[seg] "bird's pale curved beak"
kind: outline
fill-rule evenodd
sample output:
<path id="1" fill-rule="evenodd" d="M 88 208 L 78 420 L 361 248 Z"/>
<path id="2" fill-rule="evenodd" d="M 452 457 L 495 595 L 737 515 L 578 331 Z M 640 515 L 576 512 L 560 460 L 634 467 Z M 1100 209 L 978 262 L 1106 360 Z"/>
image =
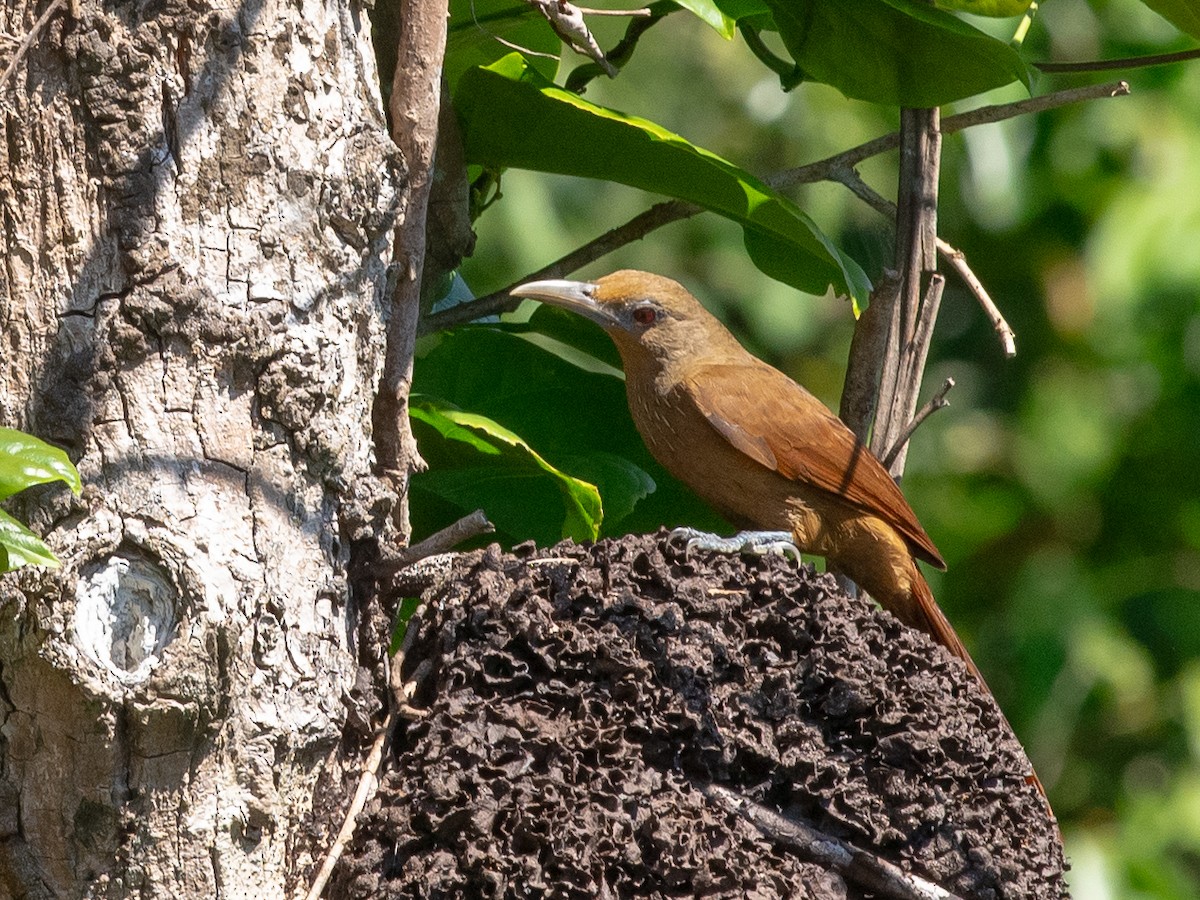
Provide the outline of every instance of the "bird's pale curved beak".
<path id="1" fill-rule="evenodd" d="M 617 326 L 617 321 L 611 312 L 594 298 L 598 287 L 595 283 L 555 279 L 530 282 L 517 287 L 510 292 L 512 296 L 534 299 L 578 313 L 607 328 Z"/>

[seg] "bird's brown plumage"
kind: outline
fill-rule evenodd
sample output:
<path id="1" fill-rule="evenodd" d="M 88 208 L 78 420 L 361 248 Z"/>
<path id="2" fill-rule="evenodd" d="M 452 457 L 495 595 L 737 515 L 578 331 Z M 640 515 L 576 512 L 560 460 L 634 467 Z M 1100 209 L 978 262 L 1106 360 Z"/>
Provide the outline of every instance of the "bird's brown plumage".
<path id="1" fill-rule="evenodd" d="M 622 357 L 631 414 L 648 448 L 664 467 L 735 524 L 751 528 L 789 531 L 800 550 L 824 556 L 902 621 L 929 634 L 965 663 L 986 692 L 988 687 L 957 634 L 936 603 L 916 563 L 917 558 L 944 569 L 940 555 L 894 481 L 881 464 L 836 416 L 799 384 L 747 352 L 724 326 L 676 281 L 648 273 L 624 269 L 593 282 L 545 281 L 526 284 L 512 292 L 573 310 L 598 322 L 611 335 Z"/>
<path id="2" fill-rule="evenodd" d="M 744 527 L 790 531 L 800 550 L 825 556 L 901 620 L 930 634 L 979 674 L 969 654 L 936 603 L 915 561 L 919 558 L 944 569 L 940 555 L 892 478 L 852 432 L 808 391 L 782 373 L 750 354 L 691 294 L 674 280 L 626 269 L 590 283 L 559 281 L 530 283 L 513 292 L 581 312 L 603 325 L 623 356 L 631 415 L 650 450 L 663 466 L 734 523 Z"/>

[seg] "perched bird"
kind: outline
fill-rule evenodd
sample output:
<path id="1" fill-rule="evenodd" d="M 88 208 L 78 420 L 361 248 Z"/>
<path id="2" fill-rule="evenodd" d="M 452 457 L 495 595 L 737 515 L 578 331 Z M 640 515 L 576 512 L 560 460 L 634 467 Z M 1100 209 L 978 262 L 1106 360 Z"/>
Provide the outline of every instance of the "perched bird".
<path id="1" fill-rule="evenodd" d="M 738 527 L 785 532 L 799 550 L 823 556 L 902 621 L 925 632 L 958 656 L 987 690 L 977 667 L 935 600 L 915 561 L 919 559 L 944 569 L 944 562 L 893 479 L 857 437 L 813 395 L 781 372 L 750 354 L 684 287 L 671 279 L 626 269 L 591 282 L 552 280 L 527 283 L 512 291 L 513 296 L 533 298 L 580 313 L 602 326 L 614 340 L 623 361 L 631 416 L 650 451 L 667 470 Z"/>

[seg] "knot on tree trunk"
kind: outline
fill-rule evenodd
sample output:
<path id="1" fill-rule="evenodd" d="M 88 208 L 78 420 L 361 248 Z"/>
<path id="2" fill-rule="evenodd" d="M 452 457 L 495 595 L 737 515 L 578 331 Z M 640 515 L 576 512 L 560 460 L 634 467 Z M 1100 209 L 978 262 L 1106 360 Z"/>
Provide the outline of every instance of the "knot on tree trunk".
<path id="1" fill-rule="evenodd" d="M 828 898 L 941 896 L 926 881 L 963 898 L 1064 897 L 1062 845 L 1041 797 L 1025 778 L 1030 766 L 991 698 L 984 695 L 958 660 L 869 603 L 841 595 L 832 579 L 781 559 L 679 554 L 661 534 L 503 554 L 495 547 L 462 556 L 414 619 L 404 673 L 416 683 L 412 704 L 428 714 L 401 727 L 381 791 L 368 807 L 330 893 L 333 897 L 659 895 Z"/>

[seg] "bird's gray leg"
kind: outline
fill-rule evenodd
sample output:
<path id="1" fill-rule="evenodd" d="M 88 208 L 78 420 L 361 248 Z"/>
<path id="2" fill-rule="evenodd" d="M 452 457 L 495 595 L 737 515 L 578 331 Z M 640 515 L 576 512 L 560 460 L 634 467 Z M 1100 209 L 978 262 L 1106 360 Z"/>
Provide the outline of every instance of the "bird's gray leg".
<path id="1" fill-rule="evenodd" d="M 668 536 L 669 543 L 683 543 L 686 554 L 695 549 L 726 553 L 747 553 L 755 555 L 765 555 L 771 553 L 777 553 L 800 560 L 800 551 L 794 542 L 791 533 L 786 531 L 743 531 L 731 537 L 725 537 L 687 527 L 680 527 L 672 530 Z"/>

